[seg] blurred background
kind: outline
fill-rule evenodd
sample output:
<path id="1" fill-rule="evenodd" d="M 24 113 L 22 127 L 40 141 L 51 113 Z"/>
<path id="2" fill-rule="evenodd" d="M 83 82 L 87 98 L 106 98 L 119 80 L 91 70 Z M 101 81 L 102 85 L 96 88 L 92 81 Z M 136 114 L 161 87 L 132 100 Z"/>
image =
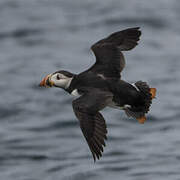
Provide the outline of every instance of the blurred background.
<path id="1" fill-rule="evenodd" d="M 180 38 L 180 0 L 142 0 L 130 0 L 126 1 L 120 0 L 63 0 L 0 0 L 0 179 L 5 180 L 95 180 L 101 179 L 106 180 L 112 179 L 125 180 L 180 180 L 180 174 L 180 102 L 179 98 L 180 92 L 180 62 L 179 58 Z M 90 46 L 97 41 L 113 32 L 140 25 L 142 32 L 140 43 L 134 50 L 125 52 L 126 62 L 126 67 L 121 77 L 129 82 L 140 80 L 146 81 L 153 87 L 157 87 L 157 98 L 153 102 L 147 121 L 144 125 L 139 124 L 136 120 L 127 118 L 122 111 L 106 108 L 103 112 L 108 128 L 108 139 L 104 154 L 100 161 L 94 163 L 90 152 L 78 124 L 71 106 L 72 97 L 62 90 L 57 88 L 47 89 L 38 87 L 39 82 L 46 74 L 62 69 L 77 73 L 82 71 L 94 64 L 95 58 L 90 50 Z"/>

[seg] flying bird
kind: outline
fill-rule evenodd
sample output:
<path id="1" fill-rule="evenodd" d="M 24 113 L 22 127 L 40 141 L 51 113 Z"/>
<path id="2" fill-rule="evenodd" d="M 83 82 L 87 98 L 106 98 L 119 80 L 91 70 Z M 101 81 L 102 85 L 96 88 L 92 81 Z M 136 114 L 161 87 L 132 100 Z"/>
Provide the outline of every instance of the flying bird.
<path id="1" fill-rule="evenodd" d="M 105 38 L 95 43 L 91 48 L 96 58 L 96 63 L 88 69 L 78 74 L 74 74 L 70 72 L 62 70 L 57 71 L 48 75 L 41 81 L 40 86 L 62 88 L 70 94 L 79 97 L 73 101 L 72 104 L 74 112 L 80 124 L 80 127 L 95 161 L 101 157 L 103 152 L 103 148 L 105 145 L 105 141 L 107 138 L 107 128 L 105 120 L 99 111 L 107 107 L 117 108 L 124 111 L 128 117 L 132 117 L 136 119 L 141 123 L 144 123 L 146 119 L 146 113 L 148 113 L 153 98 L 155 98 L 156 92 L 156 88 L 150 88 L 146 82 L 140 81 L 131 84 L 121 79 L 121 73 L 125 66 L 125 59 L 122 51 L 127 51 L 133 49 L 138 43 L 141 34 L 140 27 L 135 27 L 116 32 Z"/>

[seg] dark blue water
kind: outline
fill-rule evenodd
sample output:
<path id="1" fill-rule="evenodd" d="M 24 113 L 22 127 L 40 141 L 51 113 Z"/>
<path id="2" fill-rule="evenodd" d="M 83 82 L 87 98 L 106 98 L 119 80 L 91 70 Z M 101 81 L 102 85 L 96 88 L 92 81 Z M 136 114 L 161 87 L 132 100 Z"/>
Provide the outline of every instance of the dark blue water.
<path id="1" fill-rule="evenodd" d="M 130 180 L 180 180 L 180 174 L 180 74 L 180 2 L 176 0 L 157 0 L 145 1 L 131 0 L 127 1 L 111 0 L 86 0 L 67 1 L 57 0 L 0 0 L 0 7 L 0 180 L 96 180 L 102 179 L 107 180 L 111 179 Z M 125 53 L 127 65 L 122 78 L 132 83 L 140 79 L 146 81 L 158 90 L 157 99 L 154 101 L 146 123 L 141 126 L 135 119 L 128 119 L 123 112 L 107 108 L 102 111 L 108 126 L 108 139 L 104 154 L 100 161 L 94 164 L 90 153 L 73 112 L 71 105 L 72 97 L 59 89 L 43 89 L 38 87 L 40 80 L 47 74 L 60 69 L 64 69 L 76 73 L 88 68 L 95 60 L 90 50 L 90 46 L 98 40 L 115 31 L 140 25 L 142 32 L 142 36 L 139 45 L 131 51 Z"/>

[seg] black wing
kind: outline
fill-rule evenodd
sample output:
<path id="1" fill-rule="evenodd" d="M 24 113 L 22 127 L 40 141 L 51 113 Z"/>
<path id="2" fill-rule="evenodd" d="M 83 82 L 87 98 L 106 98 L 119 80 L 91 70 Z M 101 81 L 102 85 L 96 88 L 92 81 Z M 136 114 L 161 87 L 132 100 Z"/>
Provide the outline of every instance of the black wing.
<path id="1" fill-rule="evenodd" d="M 80 122 L 80 126 L 83 133 L 91 151 L 95 162 L 96 158 L 98 158 L 99 159 L 102 155 L 103 150 L 103 146 L 105 146 L 105 144 L 104 140 L 107 139 L 107 129 L 105 121 L 103 117 L 98 111 L 104 108 L 108 103 L 108 101 L 112 99 L 112 94 L 110 93 L 104 92 L 97 89 L 93 91 L 87 93 L 83 95 L 79 98 L 73 101 L 73 109 L 76 116 L 79 120 Z"/>
<path id="2" fill-rule="evenodd" d="M 125 65 L 125 60 L 123 55 L 121 51 L 125 51 L 133 49 L 138 43 L 141 32 L 138 27 L 134 28 L 130 28 L 122 31 L 116 32 L 112 34 L 106 38 L 101 40 L 94 44 L 91 48 L 94 53 L 96 57 L 96 63 L 87 71 L 91 71 L 97 74 L 102 75 L 106 78 L 120 78 L 120 73 L 123 69 Z"/>

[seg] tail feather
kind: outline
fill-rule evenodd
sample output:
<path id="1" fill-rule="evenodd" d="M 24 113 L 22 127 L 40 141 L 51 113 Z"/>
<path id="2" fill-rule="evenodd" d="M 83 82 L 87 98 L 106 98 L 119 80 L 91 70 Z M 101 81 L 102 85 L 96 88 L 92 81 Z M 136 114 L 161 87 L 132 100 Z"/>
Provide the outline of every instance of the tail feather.
<path id="1" fill-rule="evenodd" d="M 127 116 L 130 117 L 136 118 L 136 119 L 141 117 L 145 114 L 142 112 L 134 111 L 129 107 L 125 107 L 124 109 Z"/>
<path id="2" fill-rule="evenodd" d="M 140 124 L 144 124 L 145 120 L 146 120 L 145 113 L 143 112 L 136 112 L 132 111 L 128 106 L 127 108 L 125 107 L 124 109 L 127 116 L 130 117 L 136 118 Z"/>
<path id="3" fill-rule="evenodd" d="M 142 108 L 142 110 L 145 114 L 146 113 L 149 111 L 150 106 L 152 102 L 152 95 L 150 89 L 151 89 L 146 82 L 139 81 L 134 84 L 137 86 L 141 93 L 142 98 L 144 102 L 143 104 L 144 104 Z"/>
<path id="4" fill-rule="evenodd" d="M 130 116 L 133 117 L 137 119 L 139 123 L 143 124 L 145 122 L 146 118 L 145 114 L 149 111 L 152 101 L 152 99 L 156 97 L 156 88 L 150 88 L 146 82 L 139 81 L 135 83 L 136 88 L 137 87 L 140 92 L 141 98 L 143 103 L 141 103 L 143 104 L 136 107 L 126 107 L 124 108 L 125 112 L 128 115 L 126 116 Z"/>

